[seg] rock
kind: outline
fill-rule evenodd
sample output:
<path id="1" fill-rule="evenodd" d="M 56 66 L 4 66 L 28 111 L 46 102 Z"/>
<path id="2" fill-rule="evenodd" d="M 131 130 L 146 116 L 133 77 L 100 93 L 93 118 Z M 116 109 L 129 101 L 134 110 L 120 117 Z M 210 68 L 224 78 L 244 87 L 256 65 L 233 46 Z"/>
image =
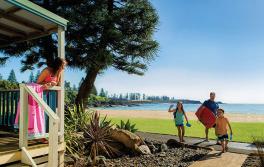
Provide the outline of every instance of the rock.
<path id="1" fill-rule="evenodd" d="M 148 146 L 152 153 L 156 153 L 158 151 L 158 147 L 157 149 L 156 147 L 151 141 L 148 145 Z"/>
<path id="2" fill-rule="evenodd" d="M 140 144 L 141 146 L 142 141 L 140 137 L 133 133 L 129 131 L 121 129 L 112 129 L 111 132 L 111 138 L 114 140 L 123 144 L 128 148 L 134 150 L 132 151 L 136 151 L 137 148 Z"/>
<path id="3" fill-rule="evenodd" d="M 168 150 L 168 146 L 166 144 L 162 144 L 161 147 L 161 152 L 166 152 Z"/>
<path id="4" fill-rule="evenodd" d="M 159 152 L 159 157 L 166 157 L 166 153 L 165 152 L 161 152 L 160 154 Z"/>
<path id="5" fill-rule="evenodd" d="M 137 152 L 144 155 L 148 155 L 152 153 L 151 152 L 148 146 L 146 145 L 142 145 L 137 148 Z"/>
<path id="6" fill-rule="evenodd" d="M 177 148 L 185 146 L 184 145 L 184 144 L 179 142 L 174 139 L 169 139 L 166 144 L 167 144 L 168 147 L 173 148 Z"/>

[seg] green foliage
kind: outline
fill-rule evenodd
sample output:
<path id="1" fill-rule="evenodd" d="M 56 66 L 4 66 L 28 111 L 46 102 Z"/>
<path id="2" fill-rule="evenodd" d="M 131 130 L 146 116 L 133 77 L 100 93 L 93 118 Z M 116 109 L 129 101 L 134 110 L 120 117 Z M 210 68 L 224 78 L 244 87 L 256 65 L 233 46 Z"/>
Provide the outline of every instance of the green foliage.
<path id="1" fill-rule="evenodd" d="M 99 96 L 104 97 L 106 97 L 106 94 L 103 88 L 101 88 L 99 95 Z"/>
<path id="2" fill-rule="evenodd" d="M 68 105 L 73 105 L 75 103 L 75 99 L 77 95 L 77 91 L 69 90 L 70 91 L 66 90 L 65 91 L 65 104 Z"/>
<path id="3" fill-rule="evenodd" d="M 263 166 L 264 166 L 264 155 L 263 157 L 264 153 L 264 137 L 253 137 L 253 143 L 256 145 L 257 149 L 257 154 L 260 160 L 260 164 L 258 165 Z"/>
<path id="4" fill-rule="evenodd" d="M 80 132 L 85 126 L 90 119 L 91 113 L 92 111 L 87 112 L 83 111 L 81 111 L 78 115 L 77 113 L 76 106 L 74 106 L 67 108 L 65 111 L 65 135 L 66 149 L 66 153 L 70 155 L 75 158 L 79 158 L 84 152 L 84 141 L 83 136 Z"/>
<path id="5" fill-rule="evenodd" d="M 18 83 L 16 77 L 14 70 L 12 69 L 10 72 L 10 73 L 8 77 L 8 81 L 9 81 L 13 83 Z"/>
<path id="6" fill-rule="evenodd" d="M 110 131 L 112 127 L 111 122 L 112 121 L 107 121 L 106 116 L 102 119 L 100 119 L 100 115 L 96 111 L 92 116 L 89 123 L 87 123 L 85 127 L 83 129 L 84 135 L 83 133 L 86 149 L 87 149 L 87 153 L 92 159 L 94 162 L 96 156 L 101 155 L 106 156 L 110 158 L 115 156 L 119 153 L 117 149 L 111 146 L 112 139 L 111 138 Z"/>
<path id="7" fill-rule="evenodd" d="M 106 97 L 97 96 L 92 94 L 91 94 L 88 99 L 88 105 L 93 106 L 91 105 L 100 106 L 102 104 L 103 104 L 107 103 L 111 100 Z"/>
<path id="8" fill-rule="evenodd" d="M 0 80 L 3 80 L 3 78 L 1 74 L 0 75 Z"/>
<path id="9" fill-rule="evenodd" d="M 77 112 L 77 108 L 74 104 L 73 106 L 69 107 L 68 108 L 65 112 L 65 125 L 69 126 L 74 129 L 71 130 L 77 131 L 76 132 L 81 130 L 85 125 L 86 124 L 90 121 L 91 113 L 93 112 L 92 110 L 88 111 L 82 111 L 79 113 Z"/>
<path id="10" fill-rule="evenodd" d="M 135 128 L 136 124 L 131 124 L 129 118 L 126 123 L 122 120 L 121 119 L 120 125 L 116 124 L 116 126 L 117 128 L 127 130 L 133 133 L 135 133 L 138 129 Z"/>
<path id="11" fill-rule="evenodd" d="M 77 95 L 77 91 L 72 88 L 70 82 L 65 81 L 64 83 L 65 87 L 65 104 L 69 106 L 73 105 L 74 103 L 75 105 L 75 99 Z"/>
<path id="12" fill-rule="evenodd" d="M 15 83 L 5 80 L 0 80 L 0 90 L 6 90 L 15 89 L 19 89 L 19 84 Z"/>

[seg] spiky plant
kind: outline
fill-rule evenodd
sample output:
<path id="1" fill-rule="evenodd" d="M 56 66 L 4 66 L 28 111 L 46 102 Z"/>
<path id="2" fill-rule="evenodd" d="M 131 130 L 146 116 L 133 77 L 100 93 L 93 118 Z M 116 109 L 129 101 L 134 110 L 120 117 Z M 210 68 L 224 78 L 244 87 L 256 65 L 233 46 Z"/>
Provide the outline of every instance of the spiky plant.
<path id="1" fill-rule="evenodd" d="M 84 142 L 82 133 L 80 131 L 85 125 L 89 120 L 91 116 L 91 112 L 93 111 L 87 111 L 85 112 L 83 111 L 79 113 L 77 113 L 77 107 L 75 106 L 71 106 L 73 107 L 67 107 L 67 109 L 65 109 L 65 135 L 66 149 L 66 153 L 75 158 L 80 158 L 84 151 Z"/>
<path id="2" fill-rule="evenodd" d="M 95 162 L 95 160 L 96 156 L 101 155 L 111 158 L 117 156 L 120 152 L 115 148 L 111 146 L 111 143 L 114 142 L 111 138 L 110 131 L 112 127 L 111 121 L 107 121 L 106 116 L 102 119 L 100 119 L 100 114 L 96 112 L 94 112 L 88 124 L 86 124 L 83 130 L 84 134 L 83 134 L 85 142 L 85 144 L 87 152 L 93 161 Z"/>
<path id="3" fill-rule="evenodd" d="M 253 143 L 255 144 L 258 151 L 258 152 L 257 156 L 258 154 L 260 161 L 260 166 L 264 166 L 264 137 L 253 137 Z"/>
<path id="4" fill-rule="evenodd" d="M 82 130 L 82 129 L 88 121 L 89 122 L 91 116 L 94 111 L 92 110 L 85 111 L 77 112 L 77 106 L 75 105 L 71 106 L 73 107 L 68 107 L 66 111 L 65 109 L 65 125 L 69 126 L 73 128 L 73 130 L 78 132 Z"/>
<path id="5" fill-rule="evenodd" d="M 135 133 L 138 129 L 135 128 L 136 124 L 131 124 L 129 118 L 126 123 L 122 120 L 121 121 L 119 126 L 117 123 L 116 127 L 119 129 L 122 129 L 130 131 L 130 132 Z"/>

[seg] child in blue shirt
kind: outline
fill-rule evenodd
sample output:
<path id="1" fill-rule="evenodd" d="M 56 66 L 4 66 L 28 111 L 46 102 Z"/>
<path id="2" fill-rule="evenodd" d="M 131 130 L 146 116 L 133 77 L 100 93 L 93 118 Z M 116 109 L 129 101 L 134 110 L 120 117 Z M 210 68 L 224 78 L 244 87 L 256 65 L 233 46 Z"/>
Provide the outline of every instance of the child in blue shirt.
<path id="1" fill-rule="evenodd" d="M 177 126 L 178 131 L 178 135 L 180 142 L 185 142 L 183 138 L 185 134 L 184 121 L 184 116 L 187 122 L 188 125 L 188 119 L 184 110 L 182 102 L 178 102 L 177 105 L 176 109 L 172 109 L 173 105 L 170 106 L 168 110 L 168 112 L 173 112 L 175 124 L 176 128 Z"/>

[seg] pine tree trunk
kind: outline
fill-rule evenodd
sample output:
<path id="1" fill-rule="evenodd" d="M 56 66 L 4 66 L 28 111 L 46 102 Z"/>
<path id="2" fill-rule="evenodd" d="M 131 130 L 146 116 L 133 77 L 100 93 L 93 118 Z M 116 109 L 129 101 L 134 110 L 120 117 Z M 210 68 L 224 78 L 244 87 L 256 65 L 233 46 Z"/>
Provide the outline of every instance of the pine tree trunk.
<path id="1" fill-rule="evenodd" d="M 93 88 L 94 83 L 96 79 L 97 75 L 99 71 L 99 67 L 98 69 L 94 68 L 91 69 L 90 68 L 88 73 L 87 73 L 85 78 L 81 84 L 79 89 L 78 92 L 77 96 L 75 100 L 75 105 L 76 103 L 78 112 L 82 111 L 86 108 L 87 104 L 87 101 L 90 94 Z"/>

